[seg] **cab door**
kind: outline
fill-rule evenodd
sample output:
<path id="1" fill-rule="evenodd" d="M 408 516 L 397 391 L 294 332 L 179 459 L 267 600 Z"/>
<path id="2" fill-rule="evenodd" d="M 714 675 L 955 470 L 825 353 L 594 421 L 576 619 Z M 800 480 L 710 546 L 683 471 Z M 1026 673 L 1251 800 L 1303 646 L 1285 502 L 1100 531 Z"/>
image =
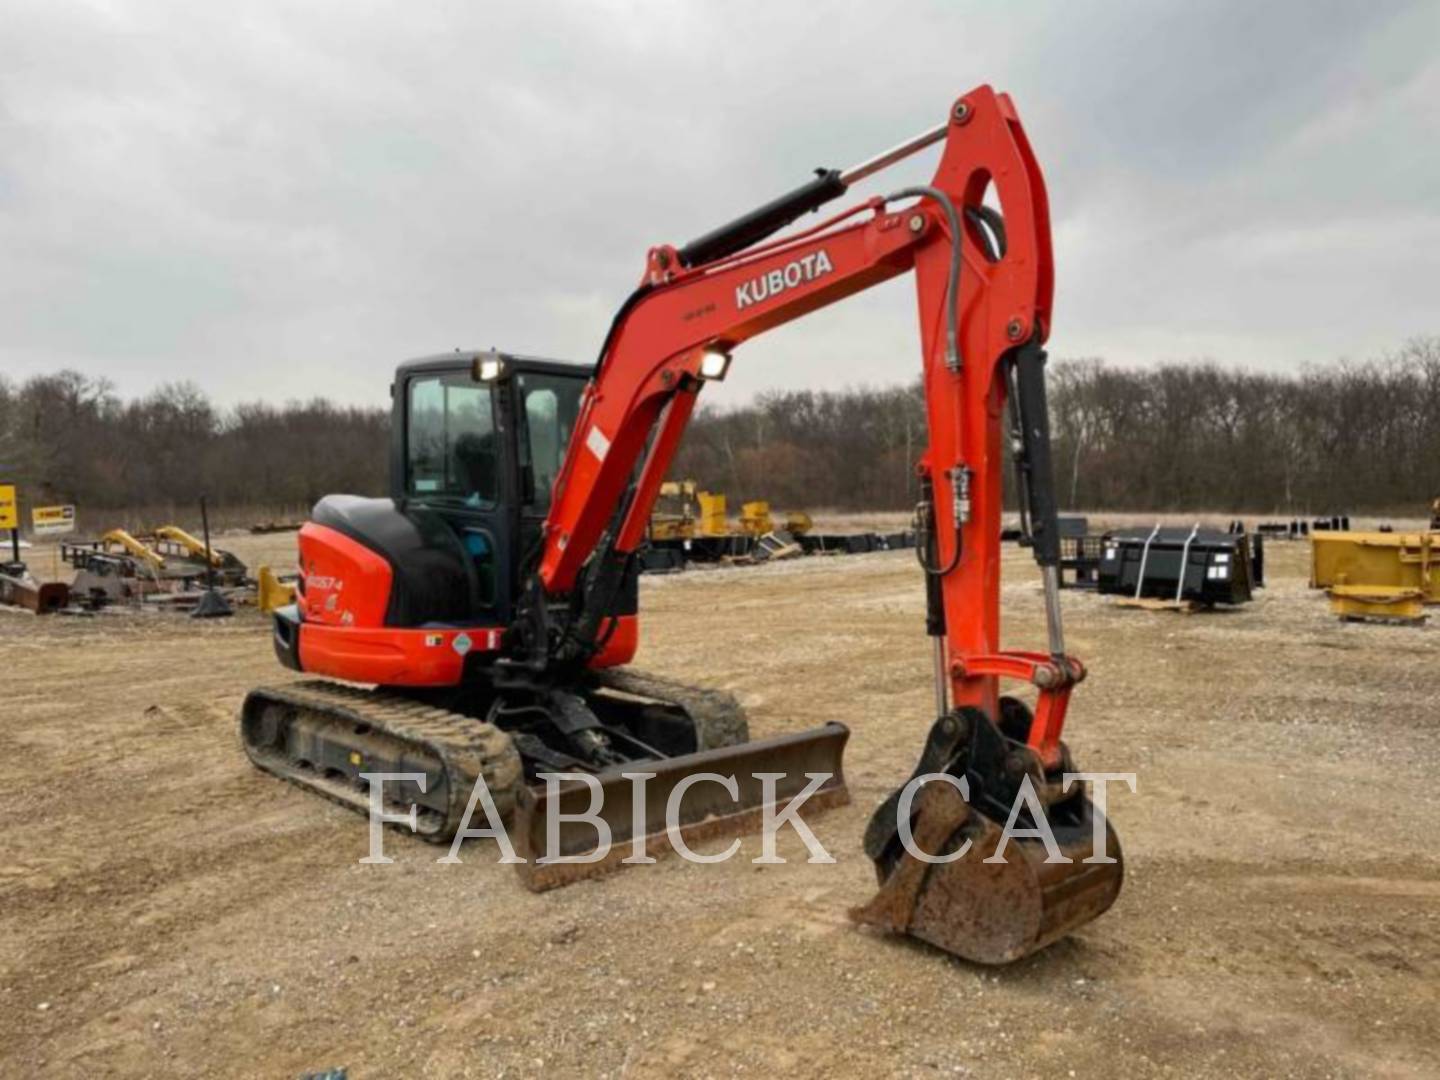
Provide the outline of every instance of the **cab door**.
<path id="1" fill-rule="evenodd" d="M 474 380 L 468 366 L 409 371 L 396 389 L 396 415 L 402 422 L 394 497 L 398 503 L 440 516 L 463 551 L 471 579 L 471 609 L 478 624 L 505 625 L 510 620 L 515 552 L 512 521 L 516 503 L 511 430 L 496 385 Z"/>
<path id="2" fill-rule="evenodd" d="M 518 369 L 512 382 L 519 428 L 518 437 L 520 504 L 519 527 L 524 551 L 538 542 L 543 524 L 551 506 L 555 481 L 564 462 L 580 409 L 581 400 L 587 381 L 586 372 L 534 367 Z"/>

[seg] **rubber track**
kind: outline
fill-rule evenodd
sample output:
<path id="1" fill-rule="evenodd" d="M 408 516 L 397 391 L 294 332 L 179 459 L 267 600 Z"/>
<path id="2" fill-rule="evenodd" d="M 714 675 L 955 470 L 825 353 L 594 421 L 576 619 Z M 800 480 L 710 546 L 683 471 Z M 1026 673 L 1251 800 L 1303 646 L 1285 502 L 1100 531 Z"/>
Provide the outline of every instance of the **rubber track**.
<path id="1" fill-rule="evenodd" d="M 748 717 L 738 699 L 727 691 L 693 686 L 627 667 L 596 670 L 590 674 L 594 684 L 634 696 L 644 697 L 682 707 L 695 721 L 699 738 L 698 751 L 738 745 L 749 741 Z"/>
<path id="2" fill-rule="evenodd" d="M 241 740 L 248 757 L 258 768 L 365 815 L 369 813 L 368 792 L 307 772 L 298 772 L 280 755 L 255 749 L 245 737 L 244 716 L 265 701 L 278 702 L 302 709 L 325 714 L 348 724 L 363 724 L 398 741 L 412 744 L 442 766 L 447 779 L 448 807 L 443 821 L 436 823 L 433 815 L 421 818 L 420 837 L 434 843 L 448 843 L 459 828 L 477 777 L 483 775 L 500 816 L 507 819 L 512 815 L 522 774 L 521 758 L 509 735 L 488 723 L 379 690 L 368 690 L 324 680 L 313 680 L 277 687 L 261 687 L 249 692 L 241 709 Z M 407 812 L 408 806 L 386 808 Z"/>

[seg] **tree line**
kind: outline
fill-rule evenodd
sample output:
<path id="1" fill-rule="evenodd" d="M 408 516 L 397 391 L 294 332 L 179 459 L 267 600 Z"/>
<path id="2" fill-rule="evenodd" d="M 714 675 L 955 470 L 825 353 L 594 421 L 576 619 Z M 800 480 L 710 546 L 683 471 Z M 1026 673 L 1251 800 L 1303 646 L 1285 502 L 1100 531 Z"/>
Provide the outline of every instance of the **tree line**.
<path id="1" fill-rule="evenodd" d="M 88 529 L 115 524 L 162 524 L 154 515 L 193 522 L 195 506 L 203 494 L 224 521 L 227 507 L 255 514 L 298 515 L 328 491 L 385 492 L 389 414 L 383 409 L 338 406 L 322 399 L 278 405 L 255 402 L 221 410 L 193 383 L 170 383 L 141 398 L 123 401 L 107 380 L 64 371 L 31 378 L 18 385 L 0 377 L 0 482 L 16 483 L 25 504 L 77 503 Z M 100 518 L 90 511 L 146 511 L 137 517 Z"/>
<path id="2" fill-rule="evenodd" d="M 1418 515 L 1440 491 L 1440 337 L 1426 337 L 1378 359 L 1310 366 L 1296 373 L 1268 373 L 1202 362 L 1139 368 L 1116 367 L 1098 359 L 1059 360 L 1049 366 L 1049 394 L 1055 473 L 1061 506 L 1084 510 L 1151 511 L 1194 510 L 1291 516 L 1361 511 Z M 701 411 L 688 432 L 674 471 L 743 498 L 769 497 L 777 506 L 899 510 L 912 506 L 917 494 L 912 464 L 925 442 L 924 396 L 918 381 L 907 388 L 762 393 L 751 406 L 725 411 Z"/>
<path id="3" fill-rule="evenodd" d="M 1295 373 L 1265 373 L 1204 362 L 1124 369 L 1096 359 L 1061 360 L 1050 366 L 1051 423 L 1061 504 L 1075 509 L 1152 511 L 1202 510 L 1287 515 L 1361 511 L 1411 513 L 1440 493 L 1440 337 L 1416 339 L 1381 359 L 1312 366 Z M 253 402 L 222 410 L 192 383 L 168 384 L 143 397 L 123 401 L 107 381 L 66 370 L 17 383 L 0 376 L 0 482 L 18 483 L 26 503 L 75 502 L 95 511 L 194 505 L 204 493 L 214 505 L 301 512 L 326 492 L 382 494 L 387 490 L 389 413 L 384 407 L 342 407 L 321 399 L 277 405 Z M 906 510 L 917 497 L 912 465 L 926 443 L 924 399 L 918 382 L 904 387 L 766 392 L 744 407 L 698 411 L 671 472 L 742 500 L 767 497 L 777 508 Z"/>

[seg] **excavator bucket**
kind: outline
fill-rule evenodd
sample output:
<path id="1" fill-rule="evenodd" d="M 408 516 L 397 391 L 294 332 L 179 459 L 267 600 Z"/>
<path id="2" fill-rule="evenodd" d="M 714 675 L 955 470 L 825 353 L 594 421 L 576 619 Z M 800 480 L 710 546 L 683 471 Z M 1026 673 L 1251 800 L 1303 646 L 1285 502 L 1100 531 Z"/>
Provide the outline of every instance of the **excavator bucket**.
<path id="1" fill-rule="evenodd" d="M 768 816 L 780 813 L 813 783 L 815 787 L 796 808 L 801 819 L 850 801 L 841 766 L 849 729 L 837 722 L 817 729 L 654 761 L 636 763 L 591 777 L 521 787 L 513 831 L 518 855 L 526 861 L 515 866 L 524 885 L 536 893 L 596 876 L 678 849 L 682 854 L 694 844 L 760 830 Z M 632 777 L 649 773 L 641 788 Z"/>
<path id="2" fill-rule="evenodd" d="M 1105 912 L 1117 898 L 1123 878 L 1123 860 L 1116 835 L 1081 790 L 1062 794 L 1054 784 L 1037 784 L 1037 800 L 1046 801 L 1043 824 L 1026 810 L 1011 829 L 1034 833 L 1043 825 L 1054 839 L 1053 849 L 1037 836 L 1004 836 L 1005 799 L 995 797 L 1007 786 L 988 767 L 1002 758 L 986 751 L 998 748 L 1013 761 L 1017 742 L 1001 735 L 978 710 L 966 709 L 938 721 L 915 776 L 944 772 L 970 781 L 969 800 L 951 783 L 932 780 L 919 788 L 910 811 L 911 844 L 900 843 L 898 825 L 899 791 L 880 805 L 866 833 L 866 850 L 875 862 L 881 888 L 868 903 L 851 911 L 853 921 L 889 932 L 907 934 L 972 962 L 990 965 L 1008 964 L 1047 946 Z"/>

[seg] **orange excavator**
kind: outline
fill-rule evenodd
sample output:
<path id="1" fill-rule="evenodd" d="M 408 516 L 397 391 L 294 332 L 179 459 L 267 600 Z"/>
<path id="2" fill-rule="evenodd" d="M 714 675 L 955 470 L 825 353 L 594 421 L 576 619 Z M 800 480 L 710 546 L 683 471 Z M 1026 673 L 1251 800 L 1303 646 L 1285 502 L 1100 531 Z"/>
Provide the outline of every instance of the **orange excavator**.
<path id="1" fill-rule="evenodd" d="M 313 678 L 250 692 L 241 710 L 241 740 L 256 766 L 364 812 L 376 801 L 431 842 L 467 835 L 479 780 L 511 828 L 523 883 L 540 891 L 717 834 L 751 829 L 793 802 L 803 814 L 845 802 L 842 724 L 754 742 L 734 697 L 629 669 L 637 644 L 638 554 L 657 493 L 704 385 L 725 378 L 734 351 L 750 338 L 904 273 L 915 275 L 930 441 L 916 466 L 921 494 L 916 516 L 934 658 L 935 716 L 912 779 L 877 808 L 863 839 L 880 888 L 852 917 L 983 963 L 1005 963 L 1041 948 L 1110 908 L 1122 883 L 1118 842 L 1074 773 L 1061 733 L 1070 696 L 1086 669 L 1065 651 L 1058 599 L 1059 550 L 1044 380 L 1053 280 L 1048 209 L 1042 176 L 1010 98 L 982 85 L 953 102 L 943 123 L 849 170 L 822 170 L 803 186 L 685 245 L 651 248 L 640 285 L 618 310 L 593 368 L 492 351 L 449 355 L 402 365 L 394 381 L 390 498 L 324 497 L 299 535 L 299 597 L 274 615 L 275 648 L 282 663 Z M 1007 447 L 1014 458 L 1028 535 L 1043 576 L 1049 641 L 1037 652 L 1000 647 L 1001 472 Z M 944 144 L 933 181 L 865 201 L 775 240 L 776 233 L 888 166 L 931 145 Z M 999 689 L 1003 679 L 1035 688 L 1034 709 Z M 367 776 L 402 774 L 377 796 Z"/>

